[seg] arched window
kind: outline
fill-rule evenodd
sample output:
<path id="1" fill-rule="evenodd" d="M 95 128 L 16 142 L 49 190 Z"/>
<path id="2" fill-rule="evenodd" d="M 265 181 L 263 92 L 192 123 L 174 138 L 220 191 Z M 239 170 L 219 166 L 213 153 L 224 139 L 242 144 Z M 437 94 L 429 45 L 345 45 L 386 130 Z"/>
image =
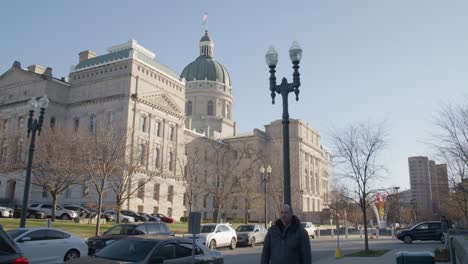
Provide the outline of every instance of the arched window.
<path id="1" fill-rule="evenodd" d="M 212 116 L 214 111 L 213 105 L 213 101 L 209 100 L 211 101 L 208 101 L 207 108 L 207 115 Z"/>
<path id="2" fill-rule="evenodd" d="M 187 104 L 186 114 L 187 116 L 191 116 L 192 114 L 192 101 L 188 101 Z"/>

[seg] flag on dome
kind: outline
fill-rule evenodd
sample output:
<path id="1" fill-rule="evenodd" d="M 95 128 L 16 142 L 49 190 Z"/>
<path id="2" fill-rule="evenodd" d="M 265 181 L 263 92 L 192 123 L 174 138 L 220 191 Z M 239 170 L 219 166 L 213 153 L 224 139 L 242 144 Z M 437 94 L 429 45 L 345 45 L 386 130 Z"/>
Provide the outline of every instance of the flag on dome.
<path id="1" fill-rule="evenodd" d="M 205 12 L 202 19 L 203 23 L 203 25 L 205 25 L 207 21 L 208 17 L 207 12 Z"/>

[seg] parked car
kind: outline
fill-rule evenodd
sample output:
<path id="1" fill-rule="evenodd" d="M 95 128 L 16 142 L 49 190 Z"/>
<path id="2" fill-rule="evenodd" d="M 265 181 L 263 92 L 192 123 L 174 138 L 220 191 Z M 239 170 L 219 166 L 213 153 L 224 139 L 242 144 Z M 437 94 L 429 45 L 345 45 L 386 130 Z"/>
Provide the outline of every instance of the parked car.
<path id="1" fill-rule="evenodd" d="M 177 221 L 173 218 L 168 216 L 162 215 L 164 214 L 156 213 L 158 214 L 153 214 L 151 215 L 159 218 L 162 219 L 160 220 L 166 223 L 174 223 Z"/>
<path id="2" fill-rule="evenodd" d="M 84 239 L 62 230 L 53 228 L 21 228 L 7 231 L 7 233 L 16 243 L 21 250 L 31 263 L 61 263 L 70 259 L 77 258 L 87 255 L 88 249 Z"/>
<path id="3" fill-rule="evenodd" d="M 411 243 L 415 240 L 433 240 L 440 241 L 445 244 L 445 239 L 441 229 L 441 221 L 427 221 L 429 222 L 424 222 L 416 224 L 412 228 L 400 230 L 396 232 L 396 237 L 401 240 L 407 244 Z"/>
<path id="4" fill-rule="evenodd" d="M 147 222 L 148 220 L 148 218 L 147 217 L 140 214 L 136 212 L 129 210 L 122 210 L 120 211 L 121 215 L 123 215 L 132 217 L 136 220 L 134 221 L 143 222 Z"/>
<path id="5" fill-rule="evenodd" d="M 107 222 L 114 222 L 115 220 L 115 213 L 110 213 L 106 214 L 106 212 L 102 210 L 101 211 L 101 219 L 106 219 Z M 90 212 L 96 215 L 97 215 L 97 209 L 88 209 Z"/>
<path id="6" fill-rule="evenodd" d="M 90 238 L 87 241 L 89 251 L 88 252 L 89 255 L 93 255 L 100 250 L 110 244 L 114 242 L 130 235 L 142 235 L 146 234 L 153 235 L 172 235 L 172 233 L 168 227 L 165 223 L 147 222 L 145 223 L 123 224 L 116 225 L 104 232 L 102 236 L 98 236 Z"/>
<path id="7" fill-rule="evenodd" d="M 142 215 L 146 217 L 147 217 L 149 222 L 162 222 L 160 218 L 153 216 L 149 214 L 144 213 L 140 213 L 140 215 Z"/>
<path id="8" fill-rule="evenodd" d="M 267 233 L 267 229 L 262 225 L 256 224 L 244 224 L 246 225 L 241 225 L 236 228 L 237 242 L 238 245 L 242 245 L 254 247 L 257 243 L 263 243 L 265 239 Z"/>
<path id="9" fill-rule="evenodd" d="M 13 212 L 15 211 L 11 208 L 0 206 L 0 217 L 10 218 L 13 217 Z"/>
<path id="10" fill-rule="evenodd" d="M 314 223 L 308 222 L 301 222 L 301 227 L 303 227 L 307 232 L 309 236 L 310 237 L 315 238 L 316 233 L 316 229 L 314 225 L 312 224 Z"/>
<path id="11" fill-rule="evenodd" d="M 96 217 L 97 214 L 81 206 L 73 205 L 63 205 L 62 204 L 63 208 L 70 210 L 75 211 L 78 213 L 79 217 L 89 218 L 93 218 Z"/>
<path id="12" fill-rule="evenodd" d="M 229 246 L 231 249 L 235 249 L 237 242 L 237 238 L 236 231 L 232 228 L 230 224 L 225 223 L 223 224 L 205 224 L 201 225 L 201 231 L 200 229 L 199 239 L 203 245 L 207 245 L 211 249 L 215 249 L 219 247 Z"/>
<path id="13" fill-rule="evenodd" d="M 76 211 L 70 210 L 65 209 L 58 205 L 57 204 L 55 214 L 56 212 L 56 217 L 65 220 L 70 220 L 74 219 L 78 217 L 78 213 Z M 42 211 L 46 214 L 46 217 L 51 217 L 52 211 L 52 205 L 48 204 L 32 204 L 29 208 L 34 209 Z"/>
<path id="14" fill-rule="evenodd" d="M 156 264 L 165 263 L 190 264 L 192 260 L 191 257 L 193 241 L 182 237 L 166 236 L 155 236 L 146 235 L 142 236 L 131 236 L 115 242 L 99 251 L 95 256 L 71 260 L 66 263 L 74 264 L 83 263 L 107 263 L 127 263 Z M 195 263 L 207 263 L 220 264 L 224 263 L 223 257 L 220 252 L 212 251 L 197 241 L 195 244 Z"/>
<path id="15" fill-rule="evenodd" d="M 120 215 L 120 221 L 124 223 L 130 223 L 135 222 L 135 218 L 121 214 Z M 102 213 L 107 217 L 111 217 L 115 220 L 112 221 L 116 221 L 117 217 L 116 216 L 116 212 L 114 211 L 109 210 Z"/>
<path id="16" fill-rule="evenodd" d="M 24 255 L 18 246 L 9 236 L 3 229 L 3 228 L 0 224 L 0 263 L 5 264 L 27 264 L 30 262 L 29 261 Z"/>
<path id="17" fill-rule="evenodd" d="M 26 218 L 44 219 L 46 216 L 46 214 L 42 211 L 30 208 L 28 208 L 27 211 Z M 22 213 L 22 209 L 21 207 L 17 207 L 14 209 L 13 216 L 15 218 L 20 218 Z"/>

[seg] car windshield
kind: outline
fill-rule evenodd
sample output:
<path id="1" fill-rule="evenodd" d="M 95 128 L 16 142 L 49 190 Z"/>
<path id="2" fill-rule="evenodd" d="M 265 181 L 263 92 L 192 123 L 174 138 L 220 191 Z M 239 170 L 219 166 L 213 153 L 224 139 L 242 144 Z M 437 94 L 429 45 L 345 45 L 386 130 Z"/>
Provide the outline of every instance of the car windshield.
<path id="1" fill-rule="evenodd" d="M 202 226 L 201 229 L 201 231 L 199 232 L 204 233 L 209 233 L 214 232 L 216 226 L 212 225 L 208 225 L 206 226 Z"/>
<path id="2" fill-rule="evenodd" d="M 16 229 L 7 231 L 6 232 L 10 238 L 14 239 L 16 238 L 22 234 L 28 231 L 29 230 L 19 229 Z"/>
<path id="3" fill-rule="evenodd" d="M 120 240 L 113 243 L 105 247 L 97 253 L 96 252 L 96 257 L 101 258 L 112 260 L 131 262 L 139 262 L 143 261 L 146 257 L 156 245 L 158 241 L 144 240 L 129 240 Z"/>
<path id="4" fill-rule="evenodd" d="M 236 231 L 241 232 L 249 232 L 254 230 L 254 226 L 252 225 L 241 225 L 243 226 L 239 226 L 236 230 Z"/>

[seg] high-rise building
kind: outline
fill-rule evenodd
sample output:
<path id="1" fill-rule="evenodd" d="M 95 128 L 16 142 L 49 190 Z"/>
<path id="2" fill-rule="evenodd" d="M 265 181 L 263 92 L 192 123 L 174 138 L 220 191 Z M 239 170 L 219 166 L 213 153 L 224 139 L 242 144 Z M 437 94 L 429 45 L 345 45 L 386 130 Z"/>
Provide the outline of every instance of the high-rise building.
<path id="1" fill-rule="evenodd" d="M 411 191 L 412 197 L 418 220 L 437 219 L 440 215 L 445 213 L 445 203 L 448 193 L 448 186 L 447 169 L 446 164 L 437 164 L 433 161 L 428 159 L 428 157 L 418 156 L 408 158 Z"/>

